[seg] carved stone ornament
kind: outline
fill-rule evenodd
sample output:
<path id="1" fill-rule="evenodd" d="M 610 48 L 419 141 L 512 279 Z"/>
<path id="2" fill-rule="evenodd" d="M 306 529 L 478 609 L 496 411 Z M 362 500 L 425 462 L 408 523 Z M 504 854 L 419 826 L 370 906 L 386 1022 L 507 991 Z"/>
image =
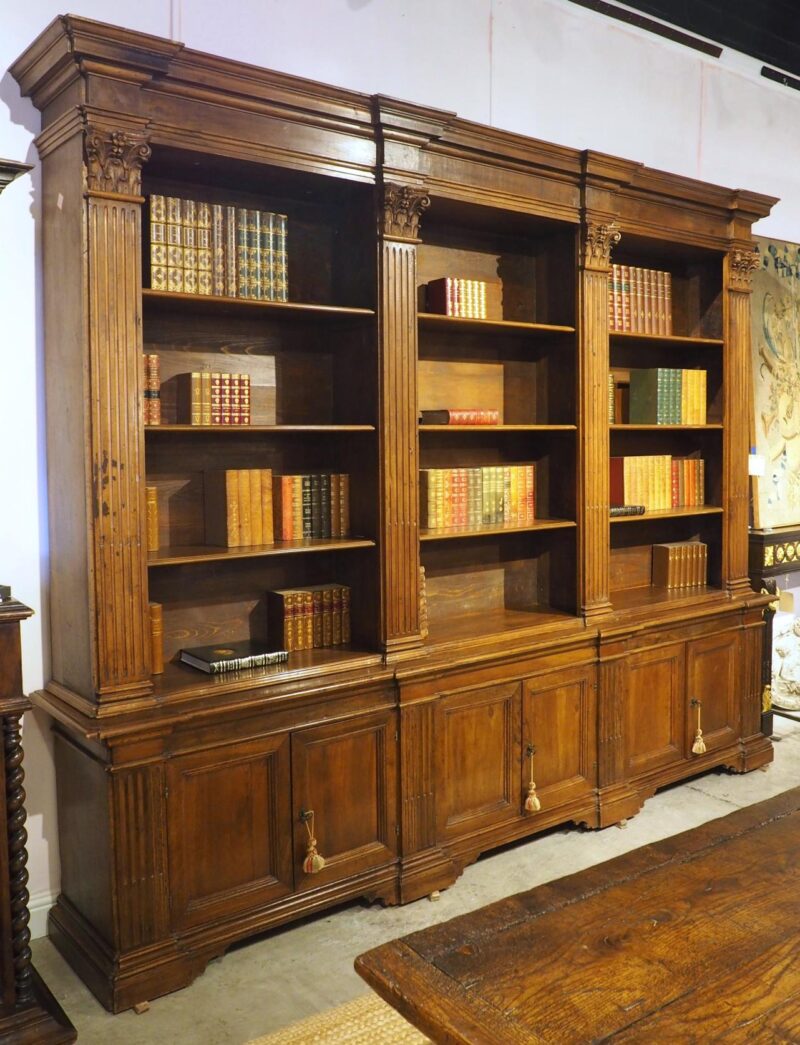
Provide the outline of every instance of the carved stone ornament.
<path id="1" fill-rule="evenodd" d="M 419 222 L 422 212 L 430 206 L 430 199 L 425 190 L 414 186 L 387 184 L 385 188 L 384 203 L 384 235 L 393 237 L 412 240 L 418 237 Z"/>
<path id="2" fill-rule="evenodd" d="M 585 265 L 609 266 L 610 262 L 611 249 L 620 242 L 621 236 L 617 222 L 610 222 L 602 224 L 587 224 L 585 231 Z"/>
<path id="3" fill-rule="evenodd" d="M 753 273 L 759 268 L 761 261 L 757 251 L 744 250 L 737 248 L 730 253 L 730 284 L 732 288 L 750 292 L 752 286 Z"/>
<path id="4" fill-rule="evenodd" d="M 86 130 L 85 145 L 88 186 L 90 190 L 137 197 L 141 190 L 141 167 L 150 158 L 151 150 L 145 136 L 127 131 L 113 131 L 99 130 L 90 126 Z"/>

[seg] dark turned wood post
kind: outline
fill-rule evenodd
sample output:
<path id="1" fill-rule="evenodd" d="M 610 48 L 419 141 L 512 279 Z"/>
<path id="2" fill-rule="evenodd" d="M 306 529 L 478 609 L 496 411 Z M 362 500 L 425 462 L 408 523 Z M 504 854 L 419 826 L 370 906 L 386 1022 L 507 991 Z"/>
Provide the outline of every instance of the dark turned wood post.
<path id="1" fill-rule="evenodd" d="M 2 723 L 2 768 L 4 787 L 0 789 L 0 811 L 6 822 L 7 846 L 0 846 L 0 976 L 0 1040 L 3 1044 L 40 1042 L 48 1045 L 76 1041 L 77 1033 L 34 969 L 30 947 L 26 817 L 21 722 L 23 713 L 31 707 L 22 690 L 20 622 L 32 615 L 32 610 L 12 598 L 10 588 L 0 585 L 0 719 Z M 0 159 L 0 192 L 20 174 L 31 169 L 30 165 Z"/>
<path id="2" fill-rule="evenodd" d="M 0 586 L 0 721 L 2 725 L 2 773 L 4 785 L 0 790 L 0 814 L 6 822 L 7 846 L 0 846 L 0 1037 L 1 1044 L 42 1042 L 51 1045 L 74 1041 L 78 1035 L 34 969 L 30 945 L 26 819 L 21 721 L 23 714 L 32 706 L 22 692 L 20 622 L 33 615 L 31 609 L 12 598 L 8 586 Z"/>

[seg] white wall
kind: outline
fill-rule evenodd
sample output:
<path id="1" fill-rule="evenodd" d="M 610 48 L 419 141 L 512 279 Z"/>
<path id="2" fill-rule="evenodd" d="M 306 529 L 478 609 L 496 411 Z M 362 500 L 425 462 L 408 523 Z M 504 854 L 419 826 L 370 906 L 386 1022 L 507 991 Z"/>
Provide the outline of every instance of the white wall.
<path id="1" fill-rule="evenodd" d="M 690 176 L 782 197 L 783 201 L 756 231 L 778 238 L 800 241 L 800 94 L 758 77 L 759 62 L 727 51 L 719 62 L 560 0 L 228 0 L 222 5 L 205 0 L 140 0 L 134 5 L 117 0 L 85 0 L 76 7 L 79 14 L 178 39 L 192 47 L 367 92 L 379 92 L 459 112 L 461 116 L 578 148 L 591 147 Z M 24 684 L 29 691 L 41 686 L 47 674 L 47 512 L 43 434 L 41 287 L 37 171 L 12 184 L 0 198 L 0 510 L 0 579 L 37 613 L 23 628 Z M 42 932 L 46 908 L 59 886 L 52 755 L 45 722 L 37 715 L 27 717 L 25 732 L 33 929 Z M 38 115 L 7 72 L 0 80 L 0 156 L 34 163 Z M 5 7 L 0 43 L 0 69 L 4 70 L 62 8 L 55 0 L 30 0 Z"/>

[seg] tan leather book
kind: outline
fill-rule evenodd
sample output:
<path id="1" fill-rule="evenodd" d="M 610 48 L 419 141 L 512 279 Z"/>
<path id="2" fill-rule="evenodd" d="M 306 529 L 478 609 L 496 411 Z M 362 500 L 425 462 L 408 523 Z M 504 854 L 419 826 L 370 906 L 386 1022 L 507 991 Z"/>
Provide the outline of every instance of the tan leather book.
<path id="1" fill-rule="evenodd" d="M 239 542 L 241 546 L 250 546 L 254 543 L 252 537 L 251 499 L 250 492 L 250 469 L 237 469 L 239 509 Z"/>
<path id="2" fill-rule="evenodd" d="M 197 203 L 193 200 L 186 199 L 180 201 L 181 205 L 182 236 L 183 250 L 183 265 L 184 293 L 198 294 L 197 236 Z"/>
<path id="3" fill-rule="evenodd" d="M 159 674 L 164 672 L 163 645 L 163 608 L 161 603 L 149 602 L 149 613 L 151 648 L 151 668 L 152 674 Z"/>
<path id="4" fill-rule="evenodd" d="M 261 477 L 261 469 L 249 469 L 250 520 L 252 544 L 256 546 L 266 543 L 263 537 L 263 523 Z"/>
<path id="5" fill-rule="evenodd" d="M 261 505 L 261 533 L 262 543 L 266 545 L 273 544 L 275 539 L 274 530 L 272 477 L 272 469 L 259 469 L 259 473 Z"/>
<path id="6" fill-rule="evenodd" d="M 146 500 L 147 552 L 158 551 L 160 546 L 159 535 L 159 514 L 157 494 L 157 488 L 154 486 L 146 486 Z"/>
<path id="7" fill-rule="evenodd" d="M 235 469 L 208 471 L 204 477 L 205 541 L 208 545 L 227 547 L 236 547 L 241 546 L 239 522 L 239 487 L 238 474 Z"/>

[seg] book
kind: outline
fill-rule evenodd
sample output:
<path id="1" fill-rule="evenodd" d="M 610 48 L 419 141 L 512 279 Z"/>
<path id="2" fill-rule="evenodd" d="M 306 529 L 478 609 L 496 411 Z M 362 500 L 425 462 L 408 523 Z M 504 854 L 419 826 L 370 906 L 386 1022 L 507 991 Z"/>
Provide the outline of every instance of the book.
<path id="1" fill-rule="evenodd" d="M 159 537 L 159 514 L 157 494 L 157 487 L 153 486 L 146 486 L 146 519 L 147 551 L 158 551 L 160 546 Z"/>
<path id="2" fill-rule="evenodd" d="M 145 425 L 159 425 L 161 421 L 161 403 L 160 357 L 154 353 L 144 354 L 143 420 Z"/>
<path id="3" fill-rule="evenodd" d="M 213 294 L 214 276 L 214 268 L 212 238 L 212 211 L 210 203 L 198 201 L 196 205 L 196 254 L 197 276 L 197 294 L 207 296 Z"/>
<path id="4" fill-rule="evenodd" d="M 151 650 L 151 674 L 162 674 L 164 670 L 163 647 L 163 605 L 155 602 L 149 602 L 149 615 Z"/>
<path id="5" fill-rule="evenodd" d="M 273 256 L 274 276 L 273 280 L 274 294 L 274 300 L 285 302 L 289 300 L 288 236 L 288 219 L 286 214 L 274 214 L 273 219 Z"/>
<path id="6" fill-rule="evenodd" d="M 197 206 L 196 201 L 187 199 L 179 199 L 181 220 L 181 237 L 183 248 L 183 293 L 198 294 L 197 236 Z"/>
<path id="7" fill-rule="evenodd" d="M 420 412 L 420 424 L 429 425 L 499 425 L 499 410 L 493 409 L 478 410 L 474 409 L 442 409 L 440 410 L 424 410 Z"/>
<path id="8" fill-rule="evenodd" d="M 149 197 L 148 205 L 149 209 L 150 280 L 150 288 L 157 290 L 168 290 L 167 272 L 168 262 L 167 232 L 166 225 L 166 201 L 164 195 L 154 194 Z"/>
<path id="9" fill-rule="evenodd" d="M 288 651 L 271 649 L 262 643 L 249 640 L 244 640 L 225 644 L 200 646 L 181 650 L 180 661 L 207 673 L 213 674 L 245 668 L 260 667 L 283 663 L 288 660 Z"/>
<path id="10" fill-rule="evenodd" d="M 619 517 L 643 515 L 647 512 L 644 505 L 626 504 L 622 505 L 610 505 L 610 517 Z"/>
<path id="11" fill-rule="evenodd" d="M 177 419 L 179 424 L 198 425 L 203 424 L 203 410 L 202 395 L 201 372 L 180 373 L 175 376 Z M 210 395 L 210 382 L 209 384 L 209 397 Z M 210 401 L 209 403 L 209 416 L 210 414 Z"/>
<path id="12" fill-rule="evenodd" d="M 204 481 L 205 543 L 212 546 L 233 547 L 241 546 L 239 518 L 240 514 L 238 471 L 231 469 L 205 472 Z"/>
<path id="13" fill-rule="evenodd" d="M 184 261 L 182 212 L 180 199 L 176 197 L 164 197 L 166 212 L 166 228 L 167 262 L 166 272 L 167 290 L 178 293 L 184 293 Z"/>

